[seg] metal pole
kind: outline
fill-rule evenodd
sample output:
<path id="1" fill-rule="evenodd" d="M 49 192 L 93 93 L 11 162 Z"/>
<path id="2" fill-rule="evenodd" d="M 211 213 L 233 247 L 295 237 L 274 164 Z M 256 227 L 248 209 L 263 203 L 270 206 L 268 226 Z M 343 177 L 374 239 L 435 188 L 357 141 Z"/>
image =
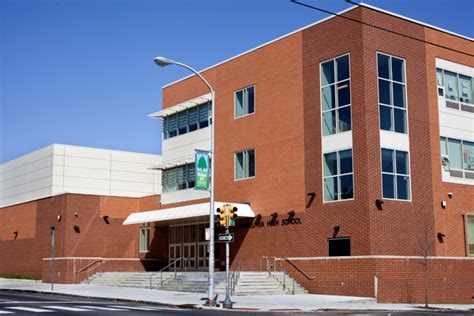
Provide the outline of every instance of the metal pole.
<path id="1" fill-rule="evenodd" d="M 233 304 L 233 303 L 230 298 L 229 293 L 229 273 L 230 253 L 230 240 L 227 240 L 226 243 L 226 296 L 224 301 L 223 302 L 223 307 L 226 308 L 231 309 Z M 230 229 L 226 228 L 226 235 L 230 236 L 229 230 Z"/>
<path id="2" fill-rule="evenodd" d="M 215 149 L 214 144 L 215 122 L 215 93 L 208 83 L 211 91 L 211 150 L 210 148 L 211 156 L 211 176 L 210 199 L 210 207 L 209 228 L 210 232 L 209 247 L 209 268 L 208 291 L 208 300 L 210 305 L 215 305 L 216 303 L 214 297 L 214 275 L 215 253 L 215 247 L 214 240 L 215 236 L 214 232 L 215 210 L 215 199 L 214 192 L 215 176 L 214 178 L 215 170 Z"/>
<path id="3" fill-rule="evenodd" d="M 52 263 L 51 280 L 51 290 L 53 293 L 54 289 L 54 262 L 55 244 L 55 228 L 56 227 L 52 226 L 49 228 L 51 229 L 52 243 Z"/>

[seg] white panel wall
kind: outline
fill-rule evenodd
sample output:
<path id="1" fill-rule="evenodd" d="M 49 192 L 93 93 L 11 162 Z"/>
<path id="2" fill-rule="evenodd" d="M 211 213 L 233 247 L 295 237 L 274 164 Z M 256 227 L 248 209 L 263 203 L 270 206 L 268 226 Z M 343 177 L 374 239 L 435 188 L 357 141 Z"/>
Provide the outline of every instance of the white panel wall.
<path id="1" fill-rule="evenodd" d="M 208 127 L 178 136 L 164 140 L 163 139 L 162 152 L 163 164 L 165 164 L 177 162 L 177 163 L 188 160 L 194 158 L 195 149 L 206 150 L 210 150 L 211 144 L 210 137 L 210 133 L 211 129 Z"/>
<path id="2" fill-rule="evenodd" d="M 209 198 L 210 196 L 209 192 L 207 191 L 203 191 L 192 189 L 187 189 L 185 190 L 180 190 L 172 192 L 163 193 L 161 196 L 161 203 L 162 205 L 175 203 L 200 199 Z"/>
<path id="3" fill-rule="evenodd" d="M 322 149 L 323 153 L 327 153 L 341 150 L 345 149 L 352 148 L 352 131 L 348 131 L 348 132 L 339 133 L 331 135 L 323 136 L 322 139 Z"/>
<path id="4" fill-rule="evenodd" d="M 161 194 L 161 171 L 150 170 L 150 167 L 161 164 L 161 156 L 157 155 L 145 154 L 75 146 L 54 144 L 0 165 L 0 207 L 22 203 L 37 199 L 65 193 L 72 193 L 115 196 L 138 197 L 156 194 Z"/>

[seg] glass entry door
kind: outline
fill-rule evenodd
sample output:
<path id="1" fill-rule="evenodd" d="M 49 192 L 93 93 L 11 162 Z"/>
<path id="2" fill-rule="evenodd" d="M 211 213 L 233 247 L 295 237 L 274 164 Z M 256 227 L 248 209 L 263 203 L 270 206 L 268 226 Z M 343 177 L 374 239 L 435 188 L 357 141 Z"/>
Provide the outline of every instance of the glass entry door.
<path id="1" fill-rule="evenodd" d="M 195 270 L 206 270 L 208 266 L 208 243 L 205 239 L 205 228 L 209 225 L 205 224 L 191 224 L 193 225 L 171 226 L 169 230 L 170 234 L 169 239 L 170 240 L 169 247 L 169 257 L 170 263 L 177 259 L 182 258 L 176 265 L 180 270 L 192 271 Z"/>

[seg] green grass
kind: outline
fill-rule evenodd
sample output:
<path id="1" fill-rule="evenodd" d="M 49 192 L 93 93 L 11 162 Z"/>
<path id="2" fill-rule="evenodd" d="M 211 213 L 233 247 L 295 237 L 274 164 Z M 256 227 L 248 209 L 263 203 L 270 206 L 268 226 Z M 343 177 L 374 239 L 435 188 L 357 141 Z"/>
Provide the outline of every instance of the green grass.
<path id="1" fill-rule="evenodd" d="M 17 279 L 37 280 L 39 280 L 42 278 L 32 276 L 16 275 L 4 274 L 0 274 L 0 278 Z"/>

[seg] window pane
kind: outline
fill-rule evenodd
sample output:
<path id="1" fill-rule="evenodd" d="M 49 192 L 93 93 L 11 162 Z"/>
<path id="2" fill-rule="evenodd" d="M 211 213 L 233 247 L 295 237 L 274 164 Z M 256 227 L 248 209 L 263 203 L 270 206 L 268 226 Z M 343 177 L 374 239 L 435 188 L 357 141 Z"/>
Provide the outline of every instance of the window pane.
<path id="1" fill-rule="evenodd" d="M 189 131 L 193 131 L 197 129 L 198 125 L 198 107 L 193 107 L 188 110 L 188 125 Z"/>
<path id="2" fill-rule="evenodd" d="M 353 198 L 354 193 L 353 184 L 353 175 L 351 174 L 351 175 L 340 176 L 341 192 L 341 199 L 349 199 Z"/>
<path id="3" fill-rule="evenodd" d="M 392 57 L 392 80 L 400 82 L 405 82 L 404 73 L 404 61 L 401 59 L 397 59 L 399 58 Z"/>
<path id="4" fill-rule="evenodd" d="M 332 177 L 330 178 L 325 178 L 324 181 L 324 200 L 327 201 L 333 201 L 338 200 L 337 178 L 338 177 Z"/>
<path id="5" fill-rule="evenodd" d="M 188 188 L 193 188 L 195 185 L 195 177 L 196 179 L 195 170 L 195 164 L 188 164 L 187 167 L 187 176 Z"/>
<path id="6" fill-rule="evenodd" d="M 409 177 L 407 176 L 397 176 L 397 199 L 406 200 L 410 199 L 409 181 Z"/>
<path id="7" fill-rule="evenodd" d="M 438 95 L 440 96 L 444 96 L 444 89 L 442 88 L 438 88 Z"/>
<path id="8" fill-rule="evenodd" d="M 169 137 L 172 137 L 177 136 L 177 115 L 175 114 L 168 116 L 168 129 Z"/>
<path id="9" fill-rule="evenodd" d="M 473 103 L 472 92 L 472 87 L 471 78 L 463 75 L 459 75 L 460 91 L 460 101 L 467 103 Z"/>
<path id="10" fill-rule="evenodd" d="M 242 152 L 235 154 L 235 169 L 236 179 L 242 179 L 243 177 L 244 160 L 243 156 L 244 158 L 243 152 Z"/>
<path id="11" fill-rule="evenodd" d="M 390 105 L 391 104 L 390 91 L 390 82 L 385 80 L 379 79 L 379 102 L 381 103 Z"/>
<path id="12" fill-rule="evenodd" d="M 463 141 L 463 153 L 464 165 L 464 169 L 470 170 L 474 170 L 474 142 Z"/>
<path id="13" fill-rule="evenodd" d="M 351 108 L 350 106 L 346 106 L 346 107 L 339 109 L 338 110 L 339 119 L 338 124 L 338 132 L 343 132 L 352 130 L 351 129 Z"/>
<path id="14" fill-rule="evenodd" d="M 324 154 L 324 174 L 325 178 L 327 176 L 337 175 L 337 153 L 335 152 L 333 153 Z"/>
<path id="15" fill-rule="evenodd" d="M 336 114 L 335 110 L 323 113 L 323 135 L 330 135 L 336 133 Z"/>
<path id="16" fill-rule="evenodd" d="M 468 216 L 467 219 L 467 225 L 466 230 L 468 247 L 467 252 L 470 255 L 474 255 L 474 216 Z"/>
<path id="17" fill-rule="evenodd" d="M 380 105 L 380 127 L 382 130 L 393 131 L 392 121 L 391 114 L 392 116 L 392 112 L 391 107 Z"/>
<path id="18" fill-rule="evenodd" d="M 391 198 L 393 199 L 395 197 L 394 192 L 394 176 L 392 175 L 386 174 L 382 174 L 383 190 L 383 198 Z"/>
<path id="19" fill-rule="evenodd" d="M 208 120 L 209 118 L 209 103 L 205 103 L 207 104 L 200 105 L 199 108 L 199 128 L 204 128 L 208 126 L 209 124 Z"/>
<path id="20" fill-rule="evenodd" d="M 402 133 L 407 133 L 406 122 L 406 110 L 402 109 L 394 108 L 394 118 L 395 128 L 395 132 Z"/>
<path id="21" fill-rule="evenodd" d="M 321 81 L 323 86 L 329 84 L 334 83 L 334 61 L 332 60 L 322 64 Z"/>
<path id="22" fill-rule="evenodd" d="M 177 168 L 177 176 L 178 186 L 178 190 L 181 190 L 186 189 L 186 185 L 187 181 L 186 172 L 185 166 L 181 166 Z"/>
<path id="23" fill-rule="evenodd" d="M 186 133 L 187 133 L 187 111 L 183 111 L 178 113 L 178 127 L 179 135 Z"/>
<path id="24" fill-rule="evenodd" d="M 395 106 L 405 108 L 405 103 L 406 105 L 405 98 L 405 86 L 401 84 L 395 83 L 393 83 L 393 102 Z"/>
<path id="25" fill-rule="evenodd" d="M 249 150 L 248 153 L 248 177 L 254 177 L 255 175 L 255 150 Z"/>
<path id="26" fill-rule="evenodd" d="M 176 168 L 172 168 L 174 169 L 169 169 L 164 171 L 167 173 L 167 182 L 168 192 L 172 192 L 177 190 L 177 170 Z"/>
<path id="27" fill-rule="evenodd" d="M 396 151 L 396 173 L 399 174 L 405 174 L 405 175 L 409 174 L 408 157 L 408 153 L 403 151 Z"/>
<path id="28" fill-rule="evenodd" d="M 377 54 L 378 62 L 378 76 L 383 78 L 390 79 L 389 74 L 389 56 L 384 55 L 380 54 Z"/>
<path id="29" fill-rule="evenodd" d="M 436 69 L 437 73 L 436 75 L 437 77 L 437 85 L 440 86 L 444 86 L 443 79 L 443 70 L 438 68 Z"/>
<path id="30" fill-rule="evenodd" d="M 334 108 L 335 108 L 335 97 L 334 90 L 335 86 L 333 85 L 331 86 L 329 86 L 322 89 L 322 94 L 323 112 L 324 110 L 328 110 Z"/>
<path id="31" fill-rule="evenodd" d="M 337 75 L 337 81 L 339 81 L 344 80 L 349 78 L 349 55 L 345 55 L 336 59 Z"/>
<path id="32" fill-rule="evenodd" d="M 164 139 L 167 139 L 169 137 L 168 132 L 168 119 L 166 116 L 163 120 L 163 135 Z"/>
<path id="33" fill-rule="evenodd" d="M 444 71 L 445 77 L 445 92 L 446 98 L 453 100 L 458 100 L 458 89 L 457 78 L 456 74 L 448 71 Z"/>
<path id="34" fill-rule="evenodd" d="M 459 140 L 452 139 L 448 139 L 448 151 L 449 159 L 451 163 L 452 167 L 460 169 L 462 168 L 462 164 L 461 145 L 461 141 Z"/>
<path id="35" fill-rule="evenodd" d="M 446 142 L 446 138 L 444 137 L 440 137 L 440 151 L 441 155 L 447 155 Z"/>
<path id="36" fill-rule="evenodd" d="M 393 162 L 393 150 L 387 149 L 382 149 L 382 171 L 385 172 L 395 173 Z"/>
<path id="37" fill-rule="evenodd" d="M 340 166 L 340 170 L 339 174 L 351 173 L 352 171 L 352 150 L 350 149 L 348 150 L 344 150 L 339 152 Z"/>
<path id="38" fill-rule="evenodd" d="M 344 81 L 346 82 L 339 83 L 337 84 L 338 96 L 338 106 L 342 106 L 350 104 L 350 86 L 349 81 Z"/>
<path id="39" fill-rule="evenodd" d="M 254 113 L 254 87 L 250 87 L 247 89 L 248 93 L 248 109 L 247 114 L 252 113 Z"/>

